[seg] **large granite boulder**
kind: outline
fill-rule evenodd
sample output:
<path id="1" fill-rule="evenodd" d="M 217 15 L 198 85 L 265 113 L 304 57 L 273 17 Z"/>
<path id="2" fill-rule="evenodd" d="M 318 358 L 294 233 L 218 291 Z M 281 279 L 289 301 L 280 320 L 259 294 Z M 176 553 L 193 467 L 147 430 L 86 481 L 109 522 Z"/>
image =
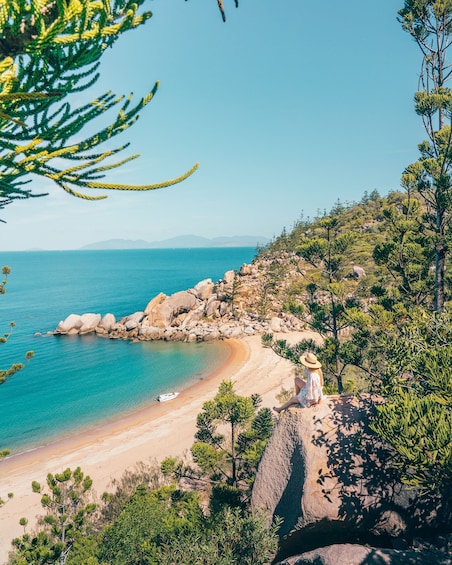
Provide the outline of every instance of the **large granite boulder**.
<path id="1" fill-rule="evenodd" d="M 251 264 L 243 264 L 240 269 L 239 271 L 239 275 L 243 277 L 244 276 L 256 275 L 258 272 L 256 268 Z"/>
<path id="2" fill-rule="evenodd" d="M 381 400 L 368 396 L 359 398 L 334 396 L 326 398 L 319 406 L 308 408 L 292 408 L 281 414 L 261 460 L 252 493 L 252 507 L 265 509 L 273 516 L 283 518 L 280 528 L 281 542 L 281 557 L 298 554 L 320 546 L 359 540 L 377 546 L 391 543 L 392 539 L 430 531 L 443 523 L 442 508 L 439 500 L 434 497 L 419 497 L 415 491 L 406 489 L 399 480 L 398 473 L 391 466 L 391 450 L 370 431 L 369 422 L 373 415 L 375 403 Z"/>
<path id="3" fill-rule="evenodd" d="M 98 329 L 102 330 L 108 333 L 116 323 L 116 319 L 114 315 L 110 313 L 106 313 L 102 318 L 99 324 L 98 325 Z"/>
<path id="4" fill-rule="evenodd" d="M 150 301 L 147 305 L 144 311 L 145 316 L 148 316 L 154 312 L 158 307 L 167 297 L 167 295 L 161 292 L 160 293 L 150 300 Z"/>
<path id="5" fill-rule="evenodd" d="M 217 313 L 219 314 L 220 305 L 221 305 L 220 301 L 216 300 L 212 300 L 208 302 L 208 303 L 205 310 L 205 314 L 207 317 L 211 317 Z"/>
<path id="6" fill-rule="evenodd" d="M 452 559 L 445 553 L 433 549 L 421 551 L 414 549 L 397 550 L 393 549 L 368 547 L 355 544 L 337 544 L 317 549 L 279 561 L 279 565 L 398 565 L 452 565 Z"/>
<path id="7" fill-rule="evenodd" d="M 210 278 L 201 281 L 196 284 L 193 289 L 195 296 L 199 299 L 203 301 L 208 299 L 212 295 L 214 287 L 214 282 Z"/>
<path id="8" fill-rule="evenodd" d="M 236 271 L 232 270 L 230 270 L 224 273 L 223 279 L 226 284 L 232 284 L 234 281 L 236 275 Z"/>
<path id="9" fill-rule="evenodd" d="M 123 318 L 120 323 L 125 327 L 126 331 L 130 332 L 131 331 L 135 329 L 139 328 L 140 324 L 144 317 L 144 312 L 136 312 L 132 314 Z"/>
<path id="10" fill-rule="evenodd" d="M 197 306 L 197 299 L 193 294 L 187 291 L 179 291 L 168 297 L 163 297 L 160 295 L 154 299 L 154 304 L 149 303 L 145 311 L 148 320 L 147 323 L 148 325 L 162 328 L 166 328 L 171 325 L 173 319 L 182 313 L 189 312 Z"/>
<path id="11" fill-rule="evenodd" d="M 74 330 L 78 331 L 83 324 L 83 322 L 80 315 L 76 314 L 70 314 L 63 320 L 59 322 L 56 329 L 55 328 L 55 333 L 60 334 L 67 334 Z"/>
<path id="12" fill-rule="evenodd" d="M 203 317 L 204 313 L 204 304 L 201 305 L 192 310 L 187 314 L 185 318 L 181 324 L 181 328 L 191 328 L 195 326 L 199 320 Z"/>
<path id="13" fill-rule="evenodd" d="M 78 329 L 78 333 L 82 335 L 83 334 L 94 332 L 99 324 L 102 318 L 100 314 L 86 313 L 81 316 L 81 320 L 82 324 Z"/>

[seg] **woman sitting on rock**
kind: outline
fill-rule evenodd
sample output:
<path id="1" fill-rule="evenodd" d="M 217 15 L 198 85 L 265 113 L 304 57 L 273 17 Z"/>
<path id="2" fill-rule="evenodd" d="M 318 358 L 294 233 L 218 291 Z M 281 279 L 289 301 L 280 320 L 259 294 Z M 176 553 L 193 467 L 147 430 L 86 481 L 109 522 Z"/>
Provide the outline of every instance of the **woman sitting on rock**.
<path id="1" fill-rule="evenodd" d="M 300 357 L 300 361 L 304 368 L 304 375 L 306 381 L 297 376 L 295 378 L 295 391 L 296 395 L 292 397 L 280 407 L 272 407 L 278 413 L 293 405 L 298 405 L 302 407 L 308 407 L 319 404 L 323 397 L 323 374 L 321 368 L 321 364 L 313 353 L 305 353 Z"/>

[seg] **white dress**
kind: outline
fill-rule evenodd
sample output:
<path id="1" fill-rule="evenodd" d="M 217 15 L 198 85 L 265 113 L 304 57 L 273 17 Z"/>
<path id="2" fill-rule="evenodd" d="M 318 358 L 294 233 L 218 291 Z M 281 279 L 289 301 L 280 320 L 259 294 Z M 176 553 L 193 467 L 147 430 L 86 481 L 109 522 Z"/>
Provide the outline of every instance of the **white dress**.
<path id="1" fill-rule="evenodd" d="M 304 377 L 305 375 L 306 384 L 300 391 L 297 396 L 301 407 L 308 407 L 319 402 L 323 397 L 322 387 L 319 373 L 315 370 L 305 368 Z"/>

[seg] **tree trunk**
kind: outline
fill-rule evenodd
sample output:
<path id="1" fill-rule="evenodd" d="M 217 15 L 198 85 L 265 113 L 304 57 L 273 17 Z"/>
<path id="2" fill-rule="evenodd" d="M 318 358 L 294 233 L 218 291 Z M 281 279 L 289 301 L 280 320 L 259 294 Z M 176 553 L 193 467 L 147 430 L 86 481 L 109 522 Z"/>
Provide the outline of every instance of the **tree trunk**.
<path id="1" fill-rule="evenodd" d="M 343 390 L 342 373 L 340 369 L 340 360 L 338 356 L 336 356 L 336 374 L 338 389 L 338 393 L 342 395 Z"/>
<path id="2" fill-rule="evenodd" d="M 235 443 L 235 427 L 233 423 L 231 423 L 231 440 L 232 444 L 231 448 L 232 470 L 232 476 L 233 486 L 237 488 L 237 473 L 236 464 Z"/>
<path id="3" fill-rule="evenodd" d="M 334 296 L 330 294 L 331 301 L 332 317 L 332 329 L 333 337 L 337 344 L 339 344 L 339 333 L 337 323 L 337 317 L 335 309 L 335 305 Z M 336 376 L 338 388 L 338 393 L 341 394 L 343 390 L 342 376 L 340 369 L 340 360 L 337 354 L 335 359 L 336 365 Z"/>
<path id="4" fill-rule="evenodd" d="M 435 312 L 441 312 L 444 310 L 445 298 L 445 274 L 446 254 L 447 252 L 443 237 L 440 238 L 435 247 L 436 258 L 435 279 Z"/>

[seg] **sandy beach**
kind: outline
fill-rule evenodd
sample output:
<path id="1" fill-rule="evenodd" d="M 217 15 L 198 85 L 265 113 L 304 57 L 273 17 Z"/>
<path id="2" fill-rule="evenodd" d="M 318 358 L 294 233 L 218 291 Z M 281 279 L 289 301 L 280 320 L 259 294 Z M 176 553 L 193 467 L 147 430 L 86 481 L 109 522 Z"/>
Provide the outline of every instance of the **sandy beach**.
<path id="1" fill-rule="evenodd" d="M 80 465 L 83 472 L 91 476 L 95 492 L 99 495 L 108 490 L 111 479 L 120 477 L 127 468 L 133 468 L 139 461 L 148 462 L 159 461 L 168 456 L 181 455 L 191 447 L 196 429 L 196 415 L 201 411 L 203 403 L 214 396 L 221 381 L 230 379 L 234 382 L 237 393 L 247 396 L 257 392 L 263 397 L 263 406 L 272 407 L 281 388 L 292 387 L 293 375 L 292 364 L 276 355 L 271 349 L 262 347 L 260 336 L 250 336 L 243 339 L 225 342 L 231 353 L 222 367 L 193 386 L 181 392 L 177 398 L 167 403 L 156 404 L 115 422 L 66 440 L 23 454 L 8 458 L 0 463 L 0 495 L 5 501 L 9 492 L 15 494 L 0 510 L 0 564 L 6 562 L 11 540 L 23 533 L 23 527 L 19 525 L 19 518 L 26 517 L 29 522 L 28 530 L 42 512 L 40 496 L 31 492 L 32 480 L 45 483 L 46 474 L 60 472 L 68 467 L 73 469 Z M 309 337 L 309 331 L 276 336 L 291 342 Z"/>

